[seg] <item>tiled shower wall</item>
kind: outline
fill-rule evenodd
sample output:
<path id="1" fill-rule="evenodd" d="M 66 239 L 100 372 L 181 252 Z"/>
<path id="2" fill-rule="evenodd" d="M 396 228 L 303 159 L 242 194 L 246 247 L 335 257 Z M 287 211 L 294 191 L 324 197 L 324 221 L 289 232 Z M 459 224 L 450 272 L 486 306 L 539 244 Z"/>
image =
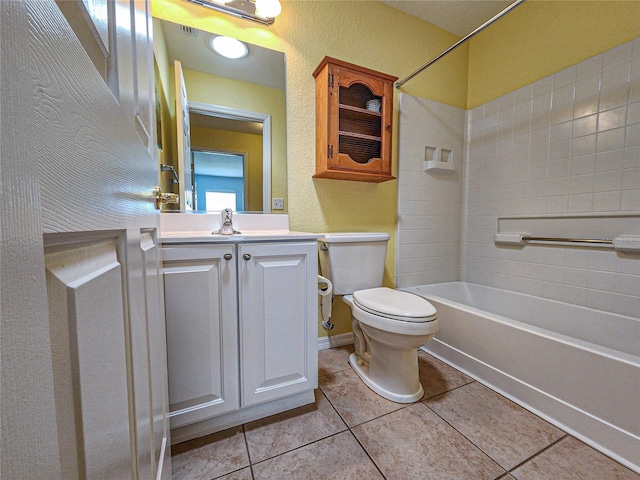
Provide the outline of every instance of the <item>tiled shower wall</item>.
<path id="1" fill-rule="evenodd" d="M 623 255 L 610 250 L 544 246 L 529 246 L 522 249 L 498 248 L 493 241 L 498 218 L 506 216 L 551 216 L 640 212 L 640 42 L 639 38 L 466 112 L 462 223 L 459 277 L 449 270 L 459 264 L 454 255 L 447 255 L 450 265 L 431 261 L 419 275 L 406 270 L 417 268 L 418 261 L 402 262 L 408 258 L 402 249 L 410 246 L 410 252 L 433 251 L 433 239 L 441 238 L 437 227 L 425 244 L 415 243 L 418 233 L 405 215 L 413 216 L 421 206 L 415 204 L 415 185 L 418 181 L 416 171 L 411 172 L 404 152 L 420 150 L 411 143 L 424 143 L 416 132 L 405 128 L 403 111 L 400 117 L 399 215 L 397 281 L 398 287 L 458 279 L 508 289 L 635 317 L 640 317 L 640 256 Z M 459 217 L 452 212 L 445 220 L 445 232 L 455 231 Z M 425 207 L 429 210 L 430 199 L 440 198 L 439 193 L 419 193 L 427 199 Z M 438 178 L 436 190 L 446 190 L 450 180 Z M 426 220 L 420 227 L 430 232 L 432 224 Z M 432 131 L 432 125 L 422 124 L 422 132 Z M 453 121 L 448 129 L 456 128 Z"/>
<path id="2" fill-rule="evenodd" d="M 640 316 L 640 256 L 626 256 L 610 250 L 532 246 L 521 249 L 497 248 L 493 241 L 498 216 L 561 215 L 610 212 L 640 212 L 640 39 L 636 39 L 522 88 L 467 112 L 465 191 L 462 245 L 461 278 L 466 281 L 499 287 L 636 317 Z"/>
<path id="3" fill-rule="evenodd" d="M 465 114 L 464 110 L 400 93 L 399 143 L 397 261 L 396 266 L 396 286 L 401 287 L 458 280 L 460 273 L 460 254 Z M 430 173 L 423 171 L 426 145 L 451 149 L 456 170 L 449 173 Z"/>

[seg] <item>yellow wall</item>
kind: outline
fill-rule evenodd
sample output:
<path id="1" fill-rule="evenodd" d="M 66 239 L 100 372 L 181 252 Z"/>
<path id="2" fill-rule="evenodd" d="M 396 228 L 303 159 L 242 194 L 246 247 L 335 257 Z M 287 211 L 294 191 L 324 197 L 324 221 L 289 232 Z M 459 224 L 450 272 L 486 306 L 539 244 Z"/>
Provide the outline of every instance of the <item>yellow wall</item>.
<path id="1" fill-rule="evenodd" d="M 252 22 L 238 19 L 178 0 L 152 0 L 153 16 L 215 33 L 230 35 L 247 42 L 284 52 L 286 56 L 287 112 L 287 166 L 288 210 L 291 230 L 317 232 L 362 231 L 382 231 L 390 234 L 384 281 L 385 285 L 393 286 L 395 275 L 395 238 L 397 199 L 397 180 L 376 184 L 312 178 L 315 171 L 315 86 L 312 72 L 326 55 L 402 78 L 458 40 L 457 36 L 376 1 L 282 1 L 283 12 L 271 27 L 264 27 Z M 403 87 L 404 92 L 465 108 L 467 95 L 467 46 L 459 49 L 430 70 Z M 350 331 L 349 311 L 336 301 L 334 319 L 336 326 L 332 334 Z M 397 128 L 397 93 L 394 102 L 394 124 Z M 394 173 L 397 173 L 397 149 L 393 148 Z M 394 143 L 397 143 L 397 129 L 394 127 Z M 323 335 L 324 331 L 321 327 L 318 334 Z"/>
<path id="2" fill-rule="evenodd" d="M 640 35 L 640 1 L 550 1 L 528 0 L 472 39 L 469 48 L 469 80 L 467 108 L 473 108 L 630 40 Z"/>
<path id="3" fill-rule="evenodd" d="M 245 204 L 245 211 L 262 211 L 262 135 L 234 132 L 210 128 L 191 126 L 191 142 L 192 150 L 201 148 L 234 153 L 245 153 L 247 160 L 247 168 L 245 181 L 248 181 L 247 196 Z"/>

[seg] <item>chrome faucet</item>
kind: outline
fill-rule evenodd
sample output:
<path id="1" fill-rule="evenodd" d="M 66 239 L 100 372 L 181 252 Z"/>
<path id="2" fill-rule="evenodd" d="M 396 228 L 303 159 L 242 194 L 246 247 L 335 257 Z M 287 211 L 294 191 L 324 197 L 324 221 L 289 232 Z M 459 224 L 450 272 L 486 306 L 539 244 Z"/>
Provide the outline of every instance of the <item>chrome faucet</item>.
<path id="1" fill-rule="evenodd" d="M 233 212 L 231 208 L 226 208 L 221 211 L 222 219 L 222 224 L 220 229 L 216 231 L 212 232 L 212 234 L 230 235 L 235 234 L 240 234 L 241 232 L 234 229 L 232 219 Z"/>

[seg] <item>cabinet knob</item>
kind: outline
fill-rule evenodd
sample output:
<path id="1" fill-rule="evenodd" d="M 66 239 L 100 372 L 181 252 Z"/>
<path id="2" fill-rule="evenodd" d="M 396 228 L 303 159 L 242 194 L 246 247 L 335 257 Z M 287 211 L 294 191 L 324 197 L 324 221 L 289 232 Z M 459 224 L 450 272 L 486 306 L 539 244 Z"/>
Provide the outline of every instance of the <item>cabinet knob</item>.
<path id="1" fill-rule="evenodd" d="M 243 254 L 243 259 L 248 261 L 249 260 L 251 259 L 251 254 L 247 253 Z"/>
<path id="2" fill-rule="evenodd" d="M 225 253 L 223 257 L 224 259 L 228 261 L 232 259 L 233 257 L 234 256 L 230 253 Z"/>

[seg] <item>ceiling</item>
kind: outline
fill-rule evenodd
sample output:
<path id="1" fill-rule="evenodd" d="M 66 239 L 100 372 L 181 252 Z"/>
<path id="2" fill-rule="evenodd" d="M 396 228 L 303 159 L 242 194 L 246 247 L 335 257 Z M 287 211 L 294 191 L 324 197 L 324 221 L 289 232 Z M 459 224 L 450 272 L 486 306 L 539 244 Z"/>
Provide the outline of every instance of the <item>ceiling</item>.
<path id="1" fill-rule="evenodd" d="M 512 1 L 496 0 L 381 0 L 385 3 L 397 9 L 417 17 L 441 28 L 456 34 L 461 37 L 465 36 L 478 27 L 512 3 Z"/>

